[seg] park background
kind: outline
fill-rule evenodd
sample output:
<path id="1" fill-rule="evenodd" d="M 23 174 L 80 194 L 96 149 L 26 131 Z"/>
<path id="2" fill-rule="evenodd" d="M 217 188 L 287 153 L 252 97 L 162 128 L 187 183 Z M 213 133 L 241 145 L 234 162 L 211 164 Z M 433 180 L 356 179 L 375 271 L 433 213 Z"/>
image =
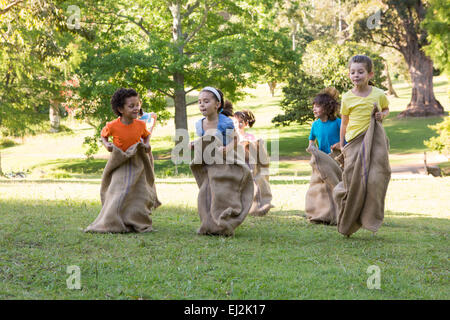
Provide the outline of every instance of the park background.
<path id="1" fill-rule="evenodd" d="M 449 5 L 444 1 L 256 1 L 91 1 L 1 0 L 0 5 L 1 56 L 0 123 L 0 299 L 449 299 L 448 269 L 449 195 L 449 121 L 448 43 Z M 342 93 L 352 87 L 347 75 L 347 60 L 355 53 L 369 54 L 375 62 L 375 85 L 387 90 L 391 114 L 383 123 L 390 141 L 390 161 L 393 172 L 387 195 L 384 224 L 376 235 L 362 229 L 348 239 L 339 234 L 335 227 L 309 224 L 304 215 L 304 201 L 311 171 L 306 150 L 312 117 L 311 98 L 323 88 L 332 85 Z M 270 152 L 271 139 L 279 138 L 279 161 L 272 164 L 279 169 L 270 177 L 275 206 L 266 217 L 247 217 L 233 238 L 196 236 L 195 232 L 200 223 L 196 208 L 197 186 L 187 164 L 174 165 L 170 159 L 176 128 L 187 128 L 194 139 L 194 122 L 201 117 L 196 103 L 199 89 L 207 85 L 217 86 L 234 104 L 235 110 L 251 109 L 257 120 L 250 132 L 267 140 Z M 92 235 L 81 232 L 100 212 L 100 178 L 109 154 L 98 143 L 99 130 L 114 117 L 109 104 L 112 93 L 120 86 L 137 88 L 144 102 L 144 111 L 157 111 L 159 118 L 150 143 L 155 159 L 156 186 L 162 205 L 151 215 L 157 232 L 148 234 Z M 80 266 L 82 289 L 70 290 L 66 283 L 68 266 Z M 381 269 L 381 289 L 369 290 L 367 268 L 375 265 Z M 425 176 L 424 151 L 429 165 L 439 166 L 444 177 Z"/>

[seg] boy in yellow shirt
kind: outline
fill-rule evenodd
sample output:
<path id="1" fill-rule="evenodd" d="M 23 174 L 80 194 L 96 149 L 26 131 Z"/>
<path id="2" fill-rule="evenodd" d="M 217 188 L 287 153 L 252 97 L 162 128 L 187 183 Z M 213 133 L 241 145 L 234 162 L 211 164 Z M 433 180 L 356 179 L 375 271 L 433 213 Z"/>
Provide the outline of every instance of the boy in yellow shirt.
<path id="1" fill-rule="evenodd" d="M 368 84 L 370 80 L 374 75 L 373 68 L 373 63 L 369 57 L 361 55 L 357 55 L 352 58 L 349 65 L 350 73 L 350 77 L 355 87 L 344 94 L 343 95 L 341 109 L 342 120 L 340 136 L 341 151 L 345 144 L 353 139 L 361 133 L 365 132 L 369 126 L 371 114 L 375 104 L 379 110 L 375 116 L 378 121 L 380 121 L 389 115 L 388 101 L 386 96 L 382 90 Z"/>

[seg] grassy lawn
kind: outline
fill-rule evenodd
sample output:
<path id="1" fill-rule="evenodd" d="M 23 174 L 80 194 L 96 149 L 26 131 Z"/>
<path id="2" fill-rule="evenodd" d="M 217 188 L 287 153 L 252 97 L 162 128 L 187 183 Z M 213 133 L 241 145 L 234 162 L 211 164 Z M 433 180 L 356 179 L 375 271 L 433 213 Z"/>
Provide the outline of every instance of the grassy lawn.
<path id="1" fill-rule="evenodd" d="M 448 235 L 450 230 L 449 207 L 450 178 L 437 179 L 423 178 L 419 180 L 395 180 L 390 183 L 386 204 L 386 215 L 384 223 L 376 236 L 362 229 L 349 239 L 336 232 L 336 227 L 310 224 L 304 217 L 304 197 L 309 181 L 280 181 L 272 186 L 275 208 L 264 218 L 248 217 L 231 238 L 200 236 L 194 234 L 200 223 L 196 210 L 197 186 L 193 183 L 173 183 L 161 181 L 156 185 L 163 205 L 153 213 L 153 223 L 157 232 L 146 234 L 85 234 L 81 230 L 94 220 L 100 210 L 99 183 L 64 182 L 45 182 L 39 183 L 0 181 L 0 188 L 0 299 L 446 299 L 450 298 L 448 250 Z M 82 290 L 69 290 L 66 286 L 66 267 L 78 265 L 81 271 Z M 381 271 L 381 290 L 369 290 L 366 285 L 369 276 L 366 272 L 370 265 L 377 265 Z"/>

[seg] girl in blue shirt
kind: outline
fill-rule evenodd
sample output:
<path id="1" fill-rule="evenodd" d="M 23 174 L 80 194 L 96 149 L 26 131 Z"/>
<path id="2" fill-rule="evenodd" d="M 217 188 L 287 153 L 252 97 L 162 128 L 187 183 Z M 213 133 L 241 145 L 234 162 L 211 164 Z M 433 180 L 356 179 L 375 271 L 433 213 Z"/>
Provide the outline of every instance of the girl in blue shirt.
<path id="1" fill-rule="evenodd" d="M 196 122 L 195 126 L 197 135 L 200 137 L 209 131 L 210 134 L 218 137 L 226 147 L 232 140 L 234 133 L 234 125 L 232 119 L 228 118 L 233 115 L 233 110 L 232 103 L 228 101 L 224 101 L 223 93 L 218 89 L 211 87 L 205 87 L 200 91 L 198 103 L 200 111 L 204 117 Z"/>
<path id="2" fill-rule="evenodd" d="M 318 119 L 313 122 L 309 138 L 309 146 L 313 145 L 317 139 L 319 149 L 327 154 L 331 153 L 334 149 L 340 150 L 340 133 L 341 119 L 336 116 L 339 106 L 338 98 L 340 93 L 334 88 L 330 87 L 323 90 L 314 98 L 313 105 L 313 110 L 314 116 Z"/>

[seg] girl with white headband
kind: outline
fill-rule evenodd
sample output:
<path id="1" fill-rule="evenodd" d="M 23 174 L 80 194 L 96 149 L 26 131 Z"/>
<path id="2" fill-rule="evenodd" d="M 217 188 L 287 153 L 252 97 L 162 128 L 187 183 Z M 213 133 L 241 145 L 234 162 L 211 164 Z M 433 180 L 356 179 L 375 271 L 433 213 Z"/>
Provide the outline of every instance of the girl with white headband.
<path id="1" fill-rule="evenodd" d="M 229 144 L 233 138 L 234 128 L 233 122 L 230 118 L 233 114 L 233 109 L 231 101 L 224 101 L 223 94 L 220 90 L 213 87 L 204 87 L 199 94 L 199 109 L 204 117 L 196 122 L 196 134 L 201 137 L 208 131 L 212 132 L 212 135 L 216 135 L 222 141 L 225 146 Z"/>

